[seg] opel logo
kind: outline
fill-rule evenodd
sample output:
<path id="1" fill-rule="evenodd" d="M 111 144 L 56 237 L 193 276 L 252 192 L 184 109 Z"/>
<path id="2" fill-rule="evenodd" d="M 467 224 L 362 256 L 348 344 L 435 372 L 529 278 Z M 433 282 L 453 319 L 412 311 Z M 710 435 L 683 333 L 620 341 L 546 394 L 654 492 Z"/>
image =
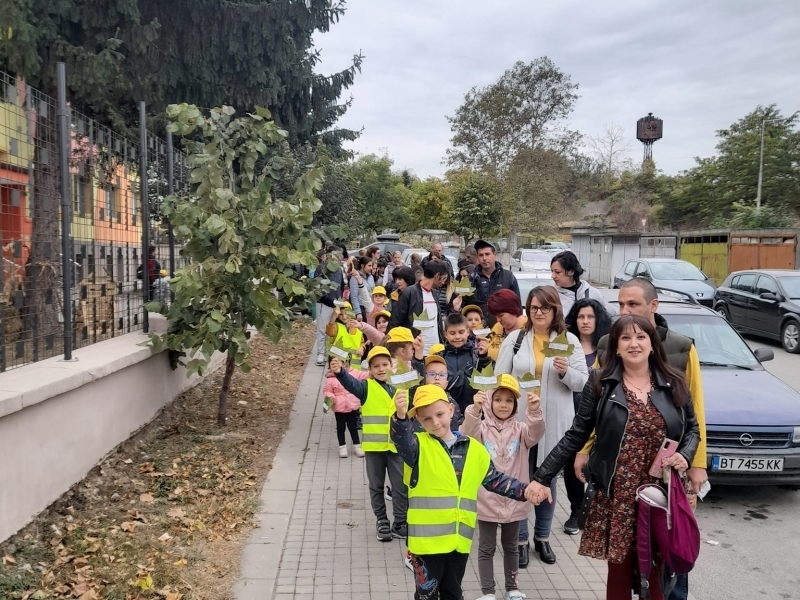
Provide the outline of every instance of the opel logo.
<path id="1" fill-rule="evenodd" d="M 739 440 L 742 445 L 748 447 L 753 444 L 754 440 L 753 436 L 748 433 L 744 433 L 740 436 Z"/>

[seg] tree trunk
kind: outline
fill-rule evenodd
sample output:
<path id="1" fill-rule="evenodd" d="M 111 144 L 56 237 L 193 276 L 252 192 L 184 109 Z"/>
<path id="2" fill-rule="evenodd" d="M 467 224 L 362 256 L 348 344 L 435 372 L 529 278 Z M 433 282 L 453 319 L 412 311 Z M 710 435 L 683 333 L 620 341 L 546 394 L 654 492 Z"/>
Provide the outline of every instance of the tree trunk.
<path id="1" fill-rule="evenodd" d="M 219 426 L 225 426 L 227 421 L 227 397 L 230 389 L 230 385 L 235 366 L 235 354 L 229 353 L 226 362 L 225 372 L 221 390 L 219 396 L 218 419 L 217 422 Z"/>

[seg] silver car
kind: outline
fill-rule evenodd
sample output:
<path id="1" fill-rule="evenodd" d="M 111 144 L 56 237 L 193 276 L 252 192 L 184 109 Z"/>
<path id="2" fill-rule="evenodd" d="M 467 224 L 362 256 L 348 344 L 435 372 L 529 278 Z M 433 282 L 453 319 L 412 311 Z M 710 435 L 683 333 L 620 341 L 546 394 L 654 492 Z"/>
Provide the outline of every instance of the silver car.
<path id="1" fill-rule="evenodd" d="M 510 271 L 538 273 L 548 276 L 550 275 L 550 266 L 552 258 L 550 253 L 540 250 L 522 249 L 518 249 L 512 256 L 510 260 Z"/>
<path id="2" fill-rule="evenodd" d="M 702 305 L 712 307 L 716 285 L 699 269 L 694 265 L 684 260 L 665 258 L 640 258 L 627 261 L 621 270 L 615 275 L 613 288 L 619 288 L 627 281 L 635 277 L 641 277 L 650 281 L 658 288 L 664 288 L 688 294 L 695 298 Z"/>
<path id="3" fill-rule="evenodd" d="M 521 302 L 524 309 L 526 299 L 533 288 L 543 286 L 553 286 L 555 285 L 549 273 L 549 263 L 547 275 L 535 273 L 529 273 L 523 272 L 514 274 L 520 290 Z"/>

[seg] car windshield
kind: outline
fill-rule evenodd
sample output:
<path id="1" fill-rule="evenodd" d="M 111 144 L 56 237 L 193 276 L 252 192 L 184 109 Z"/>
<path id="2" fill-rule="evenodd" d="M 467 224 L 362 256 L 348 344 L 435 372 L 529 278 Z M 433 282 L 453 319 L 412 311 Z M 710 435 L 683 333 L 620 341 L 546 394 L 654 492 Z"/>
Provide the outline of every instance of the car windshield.
<path id="1" fill-rule="evenodd" d="M 555 285 L 550 277 L 544 277 L 542 278 L 524 278 L 526 279 L 518 278 L 517 280 L 523 305 L 530 292 L 534 287 L 550 285 L 550 286 Z"/>
<path id="2" fill-rule="evenodd" d="M 780 277 L 779 280 L 785 292 L 790 299 L 800 299 L 800 276 L 795 276 L 793 277 Z"/>
<path id="3" fill-rule="evenodd" d="M 544 252 L 523 252 L 521 260 L 525 262 L 541 263 L 545 263 L 549 270 L 549 266 L 551 261 L 551 257 L 548 253 Z"/>
<path id="4" fill-rule="evenodd" d="M 649 263 L 650 270 L 653 278 L 660 280 L 683 280 L 702 281 L 706 279 L 701 271 L 695 266 L 690 263 L 682 261 L 674 262 L 653 262 Z"/>
<path id="5" fill-rule="evenodd" d="M 694 315 L 684 314 L 675 314 L 671 315 L 663 315 L 667 322 L 670 329 L 693 339 L 699 356 L 700 363 L 715 363 L 749 368 L 756 367 L 759 363 L 748 346 L 744 342 L 725 319 L 720 316 L 709 314 Z"/>

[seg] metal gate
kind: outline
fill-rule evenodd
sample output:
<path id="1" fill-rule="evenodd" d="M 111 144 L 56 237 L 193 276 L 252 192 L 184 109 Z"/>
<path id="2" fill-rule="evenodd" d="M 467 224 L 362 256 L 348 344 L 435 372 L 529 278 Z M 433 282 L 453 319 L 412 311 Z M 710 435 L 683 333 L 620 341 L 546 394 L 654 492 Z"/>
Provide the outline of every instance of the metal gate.
<path id="1" fill-rule="evenodd" d="M 676 258 L 676 252 L 677 238 L 673 235 L 667 236 L 642 236 L 639 241 L 640 247 L 640 258 Z"/>
<path id="2" fill-rule="evenodd" d="M 589 279 L 594 282 L 599 282 L 607 285 L 611 280 L 612 238 L 607 236 L 602 237 L 591 237 L 591 251 L 590 260 Z"/>
<path id="3" fill-rule="evenodd" d="M 728 273 L 728 235 L 723 233 L 718 235 L 695 235 L 681 236 L 680 247 L 680 259 L 690 262 L 702 270 L 715 284 L 720 285 Z"/>
<path id="4" fill-rule="evenodd" d="M 749 235 L 732 235 L 730 243 L 730 272 L 741 270 L 752 269 L 795 269 L 796 263 L 797 235 L 789 233 L 783 234 Z"/>

